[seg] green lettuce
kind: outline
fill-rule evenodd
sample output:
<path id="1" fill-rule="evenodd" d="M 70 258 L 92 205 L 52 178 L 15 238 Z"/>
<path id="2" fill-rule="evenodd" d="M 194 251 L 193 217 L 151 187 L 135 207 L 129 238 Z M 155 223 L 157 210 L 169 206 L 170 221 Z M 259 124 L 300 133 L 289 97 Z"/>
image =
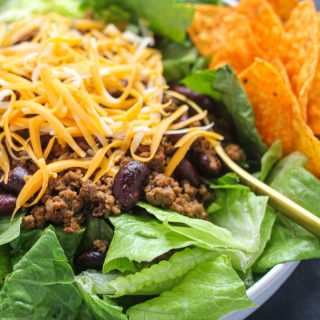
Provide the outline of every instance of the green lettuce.
<path id="1" fill-rule="evenodd" d="M 253 266 L 254 272 L 264 272 L 277 264 L 288 261 L 297 260 L 320 258 L 320 239 L 305 230 L 293 222 L 278 214 L 278 218 L 273 229 L 271 237 L 262 255 Z M 296 152 L 281 160 L 270 173 L 266 181 L 275 189 L 318 216 L 320 216 L 320 209 L 319 205 L 320 197 L 320 181 L 303 167 L 309 162 L 305 156 Z"/>
<path id="2" fill-rule="evenodd" d="M 187 248 L 182 251 L 174 253 L 169 260 L 163 260 L 158 263 L 145 268 L 138 272 L 133 274 L 122 276 L 116 276 L 115 279 L 110 278 L 109 274 L 97 276 L 95 273 L 83 273 L 95 281 L 95 293 L 112 295 L 114 297 L 118 297 L 126 295 L 159 295 L 162 291 L 170 289 L 180 282 L 186 274 L 196 267 L 200 263 L 208 260 L 216 256 L 218 254 L 201 248 Z"/>
<path id="3" fill-rule="evenodd" d="M 172 231 L 176 233 L 184 236 L 194 241 L 194 244 L 198 246 L 209 250 L 213 250 L 217 248 L 223 249 L 230 248 L 242 250 L 248 252 L 255 252 L 258 244 L 253 242 L 249 243 L 249 241 L 242 241 L 242 239 L 233 237 L 232 232 L 223 227 L 220 227 L 208 221 L 197 219 L 187 217 L 172 211 L 155 207 L 146 203 L 139 202 L 138 205 L 143 208 L 149 213 L 153 215 Z"/>
<path id="4" fill-rule="evenodd" d="M 208 59 L 200 56 L 197 50 L 192 43 L 188 39 L 184 44 L 177 43 L 168 39 L 161 39 L 160 49 L 163 61 L 164 75 L 168 82 L 178 81 L 183 78 L 190 74 L 206 68 L 208 64 Z"/>
<path id="5" fill-rule="evenodd" d="M 72 269 L 54 232 L 48 228 L 43 233 L 40 238 L 26 254 L 14 265 L 12 273 L 8 276 L 0 293 L 0 318 L 3 319 L 9 318 L 14 319 L 71 319 L 75 318 L 82 301 L 82 298 L 76 287 Z"/>
<path id="6" fill-rule="evenodd" d="M 137 270 L 131 261 L 142 262 L 144 261 L 149 262 L 155 258 L 173 249 L 182 248 L 192 245 L 196 242 L 182 235 L 177 234 L 169 229 L 157 220 L 147 217 L 141 217 L 125 214 L 119 216 L 110 218 L 110 220 L 115 227 L 115 232 L 106 257 L 103 268 L 103 272 L 106 273 L 112 270 L 117 269 L 123 272 L 128 271 L 135 272 Z"/>
<path id="7" fill-rule="evenodd" d="M 259 180 L 264 181 L 267 177 L 270 172 L 275 165 L 282 157 L 282 151 L 281 142 L 282 141 L 278 140 L 277 141 L 273 143 L 273 144 L 263 156 L 261 159 L 261 169 L 259 175 Z"/>
<path id="8" fill-rule="evenodd" d="M 130 20 L 136 22 L 139 20 L 143 20 L 147 22 L 149 28 L 158 34 L 170 39 L 179 43 L 184 43 L 186 36 L 187 29 L 191 23 L 194 11 L 192 7 L 179 3 L 174 0 L 149 0 L 146 6 L 145 0 L 123 0 L 119 1 L 115 0 L 82 0 L 82 8 L 92 10 L 98 18 L 107 16 L 111 17 L 111 14 L 106 14 L 112 7 L 112 11 L 116 7 L 130 13 Z"/>
<path id="9" fill-rule="evenodd" d="M 91 320 L 126 320 L 127 316 L 122 313 L 122 308 L 116 305 L 112 300 L 107 297 L 101 298 L 95 294 L 92 293 L 94 283 L 92 279 L 87 277 L 77 277 L 76 282 L 79 290 L 82 295 L 84 302 L 81 309 L 79 313 L 82 319 Z M 84 317 L 84 313 L 86 314 Z"/>
<path id="10" fill-rule="evenodd" d="M 4 246 L 0 246 L 0 288 L 2 287 L 5 277 L 12 271 L 11 258 L 10 253 L 10 249 L 8 245 L 2 245 Z"/>
<path id="11" fill-rule="evenodd" d="M 22 220 L 23 215 L 21 214 L 17 214 L 13 219 L 9 216 L 0 217 L 0 246 L 4 244 L 8 243 L 15 239 L 19 237 L 20 233 L 20 227 Z"/>
<path id="12" fill-rule="evenodd" d="M 222 316 L 234 310 L 247 308 L 254 305 L 246 295 L 244 284 L 232 267 L 228 258 L 223 256 L 199 264 L 196 268 L 189 272 L 181 282 L 171 290 L 162 292 L 160 296 L 134 306 L 126 310 L 130 320 L 163 320 L 209 320 L 218 319 Z"/>
<path id="13" fill-rule="evenodd" d="M 33 230 L 21 230 L 20 236 L 16 239 L 10 243 L 12 249 L 11 253 L 13 265 L 14 264 L 19 261 L 25 253 L 31 249 L 36 242 L 40 239 L 44 232 L 44 230 L 40 229 L 35 229 Z M 80 229 L 78 232 L 70 234 L 64 233 L 63 229 L 56 227 L 50 226 L 51 230 L 54 230 L 59 241 L 63 249 L 65 254 L 70 262 L 72 263 L 74 256 L 81 241 L 84 233 L 84 228 Z"/>
<path id="14" fill-rule="evenodd" d="M 78 18 L 83 17 L 84 11 L 80 7 L 80 2 L 77 0 L 20 0 L 8 1 L 9 0 L 0 2 L 0 20 L 11 21 L 19 20 L 24 18 L 31 13 L 45 13 L 56 12 L 62 15 L 67 17 Z"/>
<path id="15" fill-rule="evenodd" d="M 266 150 L 266 147 L 262 141 L 255 126 L 255 118 L 253 110 L 244 90 L 231 67 L 227 65 L 226 66 L 213 70 L 206 70 L 195 73 L 188 76 L 182 80 L 182 83 L 193 90 L 202 94 L 208 95 L 216 101 L 222 102 L 229 117 L 234 122 L 236 129 L 238 138 L 241 144 L 252 158 L 260 158 Z"/>

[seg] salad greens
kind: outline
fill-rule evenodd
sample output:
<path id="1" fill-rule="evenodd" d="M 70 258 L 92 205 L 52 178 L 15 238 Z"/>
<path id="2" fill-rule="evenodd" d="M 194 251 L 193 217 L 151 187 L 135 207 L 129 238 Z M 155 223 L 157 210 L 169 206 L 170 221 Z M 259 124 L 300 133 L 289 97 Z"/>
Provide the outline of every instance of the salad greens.
<path id="1" fill-rule="evenodd" d="M 50 319 L 171 320 L 218 319 L 231 311 L 253 306 L 245 291 L 245 286 L 252 286 L 254 273 L 263 273 L 279 263 L 292 260 L 320 258 L 320 240 L 267 205 L 268 198 L 255 195 L 249 188 L 241 184 L 238 176 L 232 172 L 216 179 L 202 179 L 215 193 L 215 199 L 206 207 L 210 217 L 207 221 L 187 217 L 172 211 L 156 207 L 144 202 L 139 202 L 134 210 L 105 220 L 91 218 L 79 232 L 66 235 L 61 228 L 50 226 L 45 229 L 21 230 L 22 213 L 14 217 L 0 217 L 0 319 Z M 157 36 L 158 47 L 163 56 L 164 73 L 168 82 L 179 81 L 193 90 L 212 98 L 226 118 L 234 123 L 239 140 L 251 158 L 261 162 L 260 170 L 256 175 L 272 187 L 320 217 L 320 181 L 305 168 L 309 159 L 297 152 L 282 159 L 281 143 L 276 141 L 267 152 L 255 126 L 254 112 L 245 92 L 232 69 L 228 65 L 215 70 L 203 70 L 207 65 L 207 60 L 199 54 L 187 37 L 186 32 L 193 16 L 194 8 L 184 3 L 222 3 L 218 0 L 149 0 L 147 4 L 145 0 L 80 0 L 29 1 L 17 0 L 13 1 L 0 1 L 0 19 L 10 21 L 21 18 L 31 12 L 56 12 L 69 17 L 83 17 L 90 9 L 98 19 L 108 22 L 129 24 L 128 29 L 149 37 L 153 31 Z M 75 276 L 73 269 L 74 257 L 90 249 L 95 239 L 103 240 L 109 245 L 102 272 L 87 270 Z"/>
<path id="2" fill-rule="evenodd" d="M 184 278 L 181 283 L 176 286 L 171 290 L 162 292 L 160 296 L 132 307 L 128 309 L 127 313 L 130 319 L 135 320 L 142 319 L 149 320 L 187 320 L 196 319 L 201 320 L 214 319 L 218 319 L 223 315 L 233 310 L 246 308 L 254 305 L 246 296 L 244 284 L 232 267 L 228 258 L 223 256 L 217 258 L 213 258 L 208 261 L 201 263 Z"/>
<path id="3" fill-rule="evenodd" d="M 75 285 L 73 272 L 53 230 L 49 229 L 45 230 L 40 238 L 28 252 L 23 256 L 21 260 L 14 265 L 13 271 L 6 280 L 0 294 L 0 318 L 29 319 L 64 319 L 71 319 L 75 317 L 81 304 L 81 297 Z"/>
<path id="4" fill-rule="evenodd" d="M 260 158 L 266 150 L 266 147 L 262 141 L 255 126 L 254 113 L 251 105 L 242 86 L 230 66 L 226 66 L 213 70 L 206 70 L 195 73 L 188 76 L 182 80 L 182 83 L 193 90 L 199 93 L 210 96 L 214 100 L 222 103 L 230 119 L 234 122 L 236 129 L 238 140 L 252 158 Z"/>

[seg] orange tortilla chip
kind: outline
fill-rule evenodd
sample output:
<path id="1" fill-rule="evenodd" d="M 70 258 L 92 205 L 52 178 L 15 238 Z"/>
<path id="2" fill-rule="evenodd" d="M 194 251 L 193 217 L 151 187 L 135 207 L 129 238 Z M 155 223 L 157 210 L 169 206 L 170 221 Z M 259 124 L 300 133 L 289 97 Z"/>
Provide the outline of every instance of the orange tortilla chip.
<path id="1" fill-rule="evenodd" d="M 316 73 L 312 86 L 310 90 L 308 104 L 308 124 L 311 128 L 315 135 L 316 135 L 320 136 L 320 50 L 319 52 L 319 56 L 318 63 L 316 71 Z M 320 15 L 318 12 L 318 30 L 320 30 Z M 320 31 L 318 34 L 318 50 L 320 47 Z"/>
<path id="2" fill-rule="evenodd" d="M 279 17 L 283 22 L 286 22 L 289 18 L 292 11 L 297 5 L 299 1 L 300 0 L 268 0 L 268 1 L 272 6 Z"/>
<path id="3" fill-rule="evenodd" d="M 268 56 L 273 57 L 278 56 L 280 52 L 279 49 L 280 48 L 279 44 L 283 43 L 285 34 L 284 27 L 282 23 L 270 4 L 265 0 L 242 0 L 237 10 L 246 16 L 251 25 L 251 27 L 258 44 L 261 48 Z"/>
<path id="4" fill-rule="evenodd" d="M 288 22 L 285 26 L 286 34 L 286 42 L 282 51 L 282 59 L 286 67 L 293 91 L 298 99 L 301 108 L 303 119 L 306 120 L 307 116 L 307 104 L 309 92 L 315 75 L 318 59 L 318 47 L 317 43 L 318 29 L 317 16 L 313 1 L 307 0 L 306 1 L 300 2 L 293 11 Z"/>
<path id="5" fill-rule="evenodd" d="M 320 142 L 314 136 L 312 131 L 303 120 L 300 108 L 297 99 L 292 92 L 282 79 L 278 71 L 269 63 L 258 58 L 254 64 L 244 71 L 239 77 L 242 82 L 255 111 L 256 121 L 257 128 L 264 142 L 269 146 L 278 139 L 282 140 L 283 149 L 286 154 L 296 150 L 300 151 L 310 158 L 310 162 L 309 169 L 319 176 L 320 174 Z"/>
<path id="6" fill-rule="evenodd" d="M 196 12 L 191 26 L 189 29 L 189 33 L 192 40 L 196 45 L 201 54 L 207 56 L 212 54 L 213 58 L 209 68 L 214 68 L 222 64 L 228 63 L 238 72 L 240 72 L 249 66 L 254 60 L 254 58 L 263 54 L 257 43 L 247 18 L 243 15 L 237 12 L 234 8 L 230 8 L 208 5 L 197 5 Z"/>
<path id="7" fill-rule="evenodd" d="M 293 115 L 292 104 L 292 100 L 287 86 L 283 80 L 280 74 L 269 62 L 257 59 L 251 66 L 239 75 L 239 77 L 245 89 L 249 99 L 252 104 L 255 114 L 255 118 L 256 126 L 263 141 L 269 146 L 278 139 L 281 139 L 285 154 L 294 150 L 294 139 L 295 135 L 292 123 Z"/>

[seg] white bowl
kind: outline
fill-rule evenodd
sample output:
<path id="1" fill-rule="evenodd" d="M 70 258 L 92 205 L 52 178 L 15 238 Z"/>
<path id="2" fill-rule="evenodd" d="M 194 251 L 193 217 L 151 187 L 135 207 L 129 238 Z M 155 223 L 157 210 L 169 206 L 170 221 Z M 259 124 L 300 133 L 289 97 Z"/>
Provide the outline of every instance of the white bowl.
<path id="1" fill-rule="evenodd" d="M 243 310 L 235 311 L 220 319 L 223 320 L 243 320 L 251 314 L 272 296 L 280 287 L 287 279 L 297 267 L 299 263 L 299 261 L 295 262 L 290 262 L 278 265 L 274 267 L 267 273 L 257 282 L 251 287 L 247 291 L 248 296 L 252 299 L 257 306 Z"/>

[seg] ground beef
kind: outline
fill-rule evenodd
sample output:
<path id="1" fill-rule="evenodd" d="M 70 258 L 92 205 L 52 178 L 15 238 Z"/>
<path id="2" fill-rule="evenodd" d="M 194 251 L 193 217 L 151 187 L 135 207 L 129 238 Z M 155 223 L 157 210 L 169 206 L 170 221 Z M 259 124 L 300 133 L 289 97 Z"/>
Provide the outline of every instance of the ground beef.
<path id="1" fill-rule="evenodd" d="M 69 233 L 78 231 L 81 223 L 83 223 L 87 216 L 101 217 L 106 218 L 110 215 L 116 215 L 121 213 L 121 206 L 112 194 L 112 186 L 114 178 L 106 176 L 102 177 L 95 185 L 92 181 L 84 180 L 82 171 L 78 169 L 61 174 L 57 179 L 51 179 L 46 193 L 39 204 L 32 209 L 29 215 L 25 216 L 23 220 L 23 224 L 26 229 L 41 228 L 48 222 L 64 226 L 64 231 Z"/>
<path id="2" fill-rule="evenodd" d="M 190 217 L 206 219 L 207 215 L 202 201 L 204 196 L 204 189 L 206 189 L 206 198 L 209 199 L 209 190 L 203 185 L 198 189 L 192 186 L 189 182 L 185 180 L 179 183 L 171 177 L 168 177 L 161 173 L 154 172 L 149 176 L 147 184 L 144 190 L 146 199 L 150 204 L 170 209 Z M 202 193 L 198 193 L 200 189 Z"/>
<path id="3" fill-rule="evenodd" d="M 237 163 L 240 163 L 244 161 L 245 160 L 245 156 L 244 152 L 239 145 L 235 144 L 230 144 L 225 147 L 225 151 L 231 159 Z"/>

